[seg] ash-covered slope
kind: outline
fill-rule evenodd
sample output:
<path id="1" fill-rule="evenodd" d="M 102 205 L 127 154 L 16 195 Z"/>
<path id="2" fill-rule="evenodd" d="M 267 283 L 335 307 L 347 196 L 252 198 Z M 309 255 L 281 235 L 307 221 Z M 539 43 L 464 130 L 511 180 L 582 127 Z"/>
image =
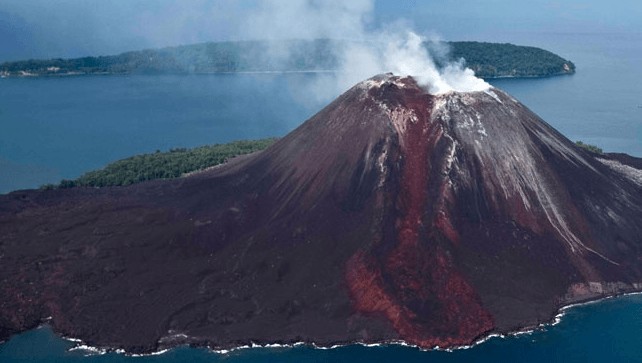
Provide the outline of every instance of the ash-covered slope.
<path id="1" fill-rule="evenodd" d="M 0 339 L 48 321 L 59 334 L 81 338 L 89 344 L 143 352 L 187 342 L 225 348 L 242 344 L 304 341 L 322 344 L 403 340 L 423 347 L 465 345 L 488 333 L 509 331 L 548 320 L 562 304 L 642 288 L 642 173 L 638 158 L 596 156 L 579 149 L 518 102 L 499 90 L 469 93 L 426 94 L 412 79 L 382 75 L 359 84 L 267 150 L 181 180 L 157 181 L 118 188 L 15 192 L 0 198 Z"/>

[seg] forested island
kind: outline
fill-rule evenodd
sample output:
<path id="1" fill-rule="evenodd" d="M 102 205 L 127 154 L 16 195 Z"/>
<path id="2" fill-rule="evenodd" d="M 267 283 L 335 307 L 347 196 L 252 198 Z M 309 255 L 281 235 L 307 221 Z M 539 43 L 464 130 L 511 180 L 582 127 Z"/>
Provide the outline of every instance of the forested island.
<path id="1" fill-rule="evenodd" d="M 571 61 L 566 60 L 551 52 L 537 47 L 521 46 L 505 43 L 467 42 L 461 42 L 449 42 L 451 49 L 450 56 L 451 60 L 465 59 L 466 66 L 472 69 L 478 77 L 487 78 L 518 77 L 543 77 L 567 74 L 574 74 L 575 66 Z"/>
<path id="2" fill-rule="evenodd" d="M 58 184 L 48 184 L 41 187 L 43 189 L 69 188 L 78 186 L 91 187 L 119 186 L 157 179 L 167 179 L 179 177 L 187 174 L 225 163 L 231 158 L 263 150 L 275 142 L 278 138 L 268 138 L 264 139 L 236 141 L 224 144 L 207 145 L 194 148 L 174 148 L 164 152 L 158 150 L 153 153 L 136 155 L 110 163 L 101 169 L 88 172 L 73 180 L 63 180 Z"/>
<path id="3" fill-rule="evenodd" d="M 128 52 L 117 55 L 64 59 L 30 60 L 7 62 L 0 65 L 0 77 L 9 77 L 88 75 L 113 74 L 193 74 L 252 72 L 304 72 L 335 71 L 339 65 L 335 50 L 346 45 L 346 41 L 322 39 L 311 41 L 297 40 L 276 42 L 264 41 L 239 41 L 213 42 Z M 466 66 L 474 70 L 477 76 L 484 78 L 519 77 L 542 77 L 575 73 L 575 66 L 572 62 L 541 48 L 508 44 L 462 41 L 444 42 L 450 49 L 447 57 L 435 60 L 440 64 L 464 59 Z"/>

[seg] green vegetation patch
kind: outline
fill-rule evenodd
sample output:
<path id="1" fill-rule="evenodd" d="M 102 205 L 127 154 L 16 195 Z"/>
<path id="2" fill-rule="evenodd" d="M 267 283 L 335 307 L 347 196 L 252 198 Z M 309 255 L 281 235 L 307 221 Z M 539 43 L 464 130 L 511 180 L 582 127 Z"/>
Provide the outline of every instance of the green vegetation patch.
<path id="1" fill-rule="evenodd" d="M 240 41 L 212 42 L 127 52 L 116 55 L 68 59 L 28 60 L 0 63 L 0 74 L 12 76 L 38 76 L 100 74 L 189 74 L 276 71 L 308 71 L 337 69 L 338 62 L 333 55 L 332 49 L 341 46 L 342 42 L 323 39 L 310 41 L 297 40 L 285 41 Z M 288 57 L 278 56 L 274 54 L 277 49 L 288 53 Z"/>
<path id="2" fill-rule="evenodd" d="M 225 144 L 220 144 L 198 147 L 190 149 L 184 148 L 177 148 L 164 152 L 158 151 L 154 153 L 138 155 L 111 163 L 102 169 L 88 172 L 75 180 L 64 180 L 58 185 L 44 185 L 43 189 L 66 188 L 79 186 L 92 187 L 99 187 L 127 185 L 150 180 L 176 178 L 188 173 L 198 171 L 227 162 L 230 158 L 263 150 L 275 142 L 276 138 L 255 140 L 237 141 Z"/>
<path id="3" fill-rule="evenodd" d="M 465 58 L 465 65 L 473 70 L 478 77 L 486 78 L 503 77 L 536 77 L 563 74 L 570 74 L 575 72 L 575 66 L 572 62 L 544 49 L 534 47 L 509 44 L 461 41 L 461 42 L 449 42 L 451 49 L 450 56 L 451 60 Z"/>
<path id="4" fill-rule="evenodd" d="M 593 153 L 602 154 L 603 154 L 603 149 L 602 149 L 595 145 L 587 144 L 586 144 L 581 141 L 576 141 L 576 143 L 575 144 L 580 147 Z"/>
<path id="5" fill-rule="evenodd" d="M 46 76 L 86 74 L 186 74 L 287 71 L 332 71 L 338 69 L 340 62 L 336 57 L 336 50 L 355 42 L 326 39 L 312 40 L 213 42 L 128 52 L 117 55 L 69 59 L 27 60 L 0 64 L 0 76 Z M 575 67 L 573 63 L 551 52 L 534 47 L 495 43 L 461 41 L 441 43 L 450 51 L 444 59 L 436 59 L 442 67 L 447 62 L 465 59 L 465 65 L 475 71 L 477 76 L 484 78 L 511 77 L 539 77 L 574 73 Z M 436 44 L 426 43 L 426 48 L 431 49 Z M 363 46 L 368 46 L 368 42 L 356 42 Z"/>

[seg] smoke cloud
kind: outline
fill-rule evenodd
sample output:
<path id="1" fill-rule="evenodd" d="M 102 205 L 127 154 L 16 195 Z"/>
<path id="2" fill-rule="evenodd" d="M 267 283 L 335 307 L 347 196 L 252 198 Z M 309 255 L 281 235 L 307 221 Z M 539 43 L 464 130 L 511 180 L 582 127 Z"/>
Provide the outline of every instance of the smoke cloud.
<path id="1" fill-rule="evenodd" d="M 292 39 L 321 39 L 325 38 L 342 40 L 341 45 L 332 48 L 333 55 L 339 62 L 339 68 L 336 74 L 318 78 L 315 82 L 316 95 L 321 99 L 334 97 L 356 83 L 377 74 L 391 72 L 396 75 L 414 77 L 421 86 L 431 93 L 438 94 L 453 91 L 465 92 L 487 90 L 491 85 L 474 75 L 473 71 L 464 67 L 463 61 L 448 63 L 444 66 L 438 67 L 432 57 L 444 60 L 447 50 L 433 37 L 429 39 L 412 31 L 412 26 L 399 21 L 394 24 L 376 28 L 372 26 L 374 4 L 372 0 L 354 0 L 350 1 L 336 0 L 268 0 L 260 2 L 259 7 L 250 13 L 242 27 L 242 37 L 248 38 L 277 40 Z M 273 57 L 287 59 L 294 50 L 282 45 L 271 50 Z"/>

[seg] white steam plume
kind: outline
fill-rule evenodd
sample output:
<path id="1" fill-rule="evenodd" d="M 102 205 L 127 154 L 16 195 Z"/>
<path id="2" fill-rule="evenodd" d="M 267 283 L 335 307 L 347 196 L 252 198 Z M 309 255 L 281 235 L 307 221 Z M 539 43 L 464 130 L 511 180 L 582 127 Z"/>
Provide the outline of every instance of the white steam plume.
<path id="1" fill-rule="evenodd" d="M 368 21 L 372 16 L 373 0 L 354 0 L 350 1 L 336 0 L 267 0 L 259 2 L 259 8 L 248 16 L 243 29 L 243 36 L 248 38 L 277 40 L 282 39 L 320 39 L 324 38 L 344 40 L 341 46 L 332 49 L 333 54 L 339 61 L 339 70 L 334 76 L 319 77 L 315 92 L 321 98 L 331 98 L 358 82 L 377 74 L 389 72 L 402 76 L 413 76 L 421 86 L 431 93 L 436 94 L 452 91 L 465 92 L 486 90 L 492 86 L 475 76 L 473 71 L 463 67 L 463 62 L 450 63 L 441 68 L 437 67 L 425 46 L 426 38 L 415 33 L 407 26 L 398 24 L 381 29 L 370 30 Z M 271 50 L 273 56 L 286 60 L 292 50 L 281 46 Z"/>

